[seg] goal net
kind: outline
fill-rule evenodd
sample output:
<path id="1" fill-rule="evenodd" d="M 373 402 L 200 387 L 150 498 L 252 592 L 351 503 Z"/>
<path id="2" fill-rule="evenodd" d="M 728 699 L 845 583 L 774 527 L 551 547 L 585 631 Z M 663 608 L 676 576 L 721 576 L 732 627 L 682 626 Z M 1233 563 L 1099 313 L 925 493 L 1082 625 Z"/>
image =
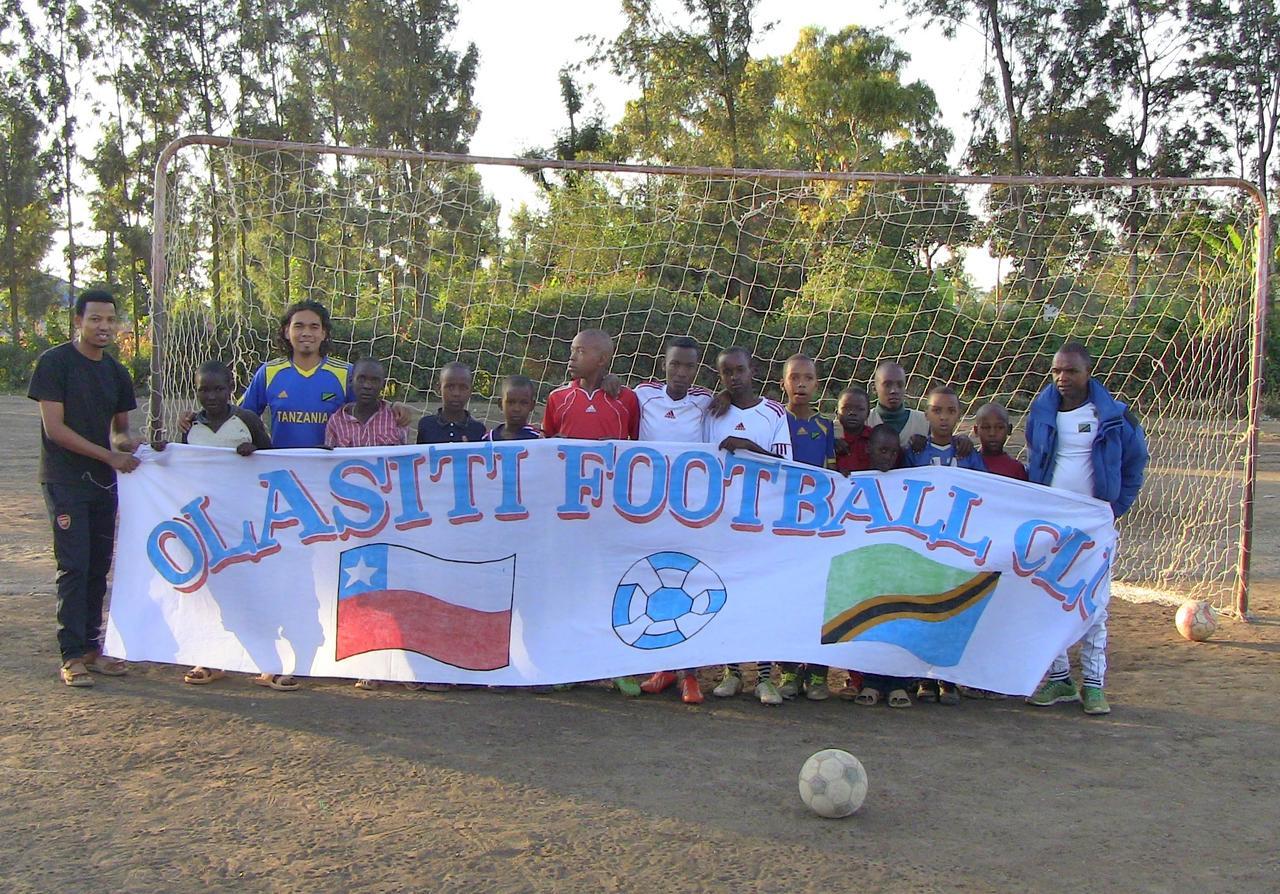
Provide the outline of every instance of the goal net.
<path id="1" fill-rule="evenodd" d="M 395 398 L 423 408 L 434 404 L 433 379 L 441 364 L 458 359 L 476 369 L 474 413 L 496 424 L 496 384 L 506 374 L 528 374 L 547 392 L 564 381 L 570 340 L 580 328 L 602 327 L 616 338 L 613 371 L 629 384 L 659 376 L 662 347 L 669 336 L 690 334 L 707 347 L 701 383 L 714 387 L 713 350 L 739 344 L 755 352 L 767 392 L 777 396 L 782 360 L 798 351 L 816 358 L 824 385 L 819 408 L 830 416 L 838 392 L 851 383 L 868 386 L 879 359 L 900 360 L 915 404 L 932 382 L 952 384 L 968 415 L 990 399 L 1007 405 L 1016 423 L 1011 452 L 1019 452 L 1021 416 L 1047 380 L 1052 354 L 1068 338 L 1089 346 L 1100 381 L 1132 407 L 1147 431 L 1152 457 L 1142 497 L 1125 519 L 1117 576 L 1129 596 L 1208 599 L 1223 610 L 1243 609 L 1260 376 L 1259 329 L 1264 301 L 1256 263 L 1266 221 L 1247 185 L 1237 181 L 1026 180 L 655 168 L 473 158 L 190 136 L 167 148 L 158 169 L 152 312 L 153 426 L 170 427 L 194 399 L 193 370 L 207 358 L 227 361 L 243 389 L 256 366 L 274 355 L 278 315 L 293 300 L 317 298 L 333 313 L 335 356 L 383 360 Z M 534 201 L 505 209 L 494 196 L 494 172 L 522 169 L 538 185 Z"/>

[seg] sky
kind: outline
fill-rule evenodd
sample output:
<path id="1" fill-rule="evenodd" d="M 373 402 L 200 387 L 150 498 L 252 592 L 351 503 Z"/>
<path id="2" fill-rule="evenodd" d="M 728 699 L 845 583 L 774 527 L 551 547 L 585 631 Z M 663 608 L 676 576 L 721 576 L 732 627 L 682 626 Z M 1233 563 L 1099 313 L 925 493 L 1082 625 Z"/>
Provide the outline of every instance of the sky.
<path id="1" fill-rule="evenodd" d="M 473 155 L 514 156 L 527 147 L 552 145 L 555 131 L 567 126 L 559 93 L 559 71 L 564 66 L 586 61 L 591 45 L 578 39 L 587 35 L 614 36 L 623 29 L 623 17 L 615 0 L 562 0 L 535 2 L 512 0 L 461 0 L 456 38 L 460 48 L 473 41 L 481 54 L 474 95 L 482 116 L 470 146 Z M 900 3 L 881 4 L 878 0 L 761 0 L 756 20 L 775 24 L 757 39 L 752 55 L 783 55 L 793 48 L 802 27 L 817 25 L 832 33 L 852 24 L 880 29 L 893 36 L 912 57 L 905 73 L 907 80 L 923 80 L 934 89 L 945 122 L 956 140 L 953 162 L 958 159 L 973 132 L 967 114 L 973 106 L 985 62 L 982 34 L 962 28 L 954 40 L 945 39 L 938 29 L 906 18 Z M 600 104 L 607 124 L 618 122 L 633 89 L 603 68 L 584 72 L 580 79 L 590 98 Z M 492 168 L 481 171 L 486 185 L 508 214 L 522 201 L 536 201 L 536 188 L 531 179 L 516 168 Z M 668 0 L 658 5 L 665 10 L 679 5 Z"/>

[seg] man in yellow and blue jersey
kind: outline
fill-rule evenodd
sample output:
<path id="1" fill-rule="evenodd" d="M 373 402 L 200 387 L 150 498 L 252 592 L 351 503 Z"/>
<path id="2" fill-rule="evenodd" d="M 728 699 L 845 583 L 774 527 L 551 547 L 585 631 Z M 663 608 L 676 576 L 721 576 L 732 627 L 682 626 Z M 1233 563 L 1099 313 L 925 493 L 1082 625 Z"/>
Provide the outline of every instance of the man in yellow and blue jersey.
<path id="1" fill-rule="evenodd" d="M 326 425 L 331 415 L 354 398 L 349 364 L 329 356 L 331 328 L 329 313 L 322 303 L 312 300 L 303 300 L 290 305 L 282 318 L 279 333 L 280 345 L 287 356 L 264 363 L 255 373 L 240 405 L 256 415 L 267 412 L 274 448 L 323 447 Z"/>

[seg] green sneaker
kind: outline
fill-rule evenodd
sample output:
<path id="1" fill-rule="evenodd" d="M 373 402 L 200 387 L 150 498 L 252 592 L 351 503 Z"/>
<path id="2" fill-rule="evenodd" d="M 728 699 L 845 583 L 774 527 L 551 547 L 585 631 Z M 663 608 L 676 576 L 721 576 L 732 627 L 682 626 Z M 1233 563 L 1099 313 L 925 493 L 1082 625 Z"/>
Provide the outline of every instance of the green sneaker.
<path id="1" fill-rule="evenodd" d="M 825 675 L 815 674 L 811 674 L 807 680 L 804 688 L 806 699 L 816 701 L 820 701 L 828 699 L 830 695 L 829 689 Z"/>
<path id="2" fill-rule="evenodd" d="M 713 690 L 713 696 L 720 698 L 726 698 L 738 695 L 742 688 L 742 684 L 741 677 L 726 667 L 720 681 Z"/>
<path id="3" fill-rule="evenodd" d="M 774 706 L 782 704 L 783 698 L 778 689 L 770 680 L 764 679 L 759 682 L 755 688 L 755 694 L 762 704 L 767 705 Z"/>
<path id="4" fill-rule="evenodd" d="M 1080 694 L 1074 682 L 1070 680 L 1057 680 L 1049 679 L 1044 682 L 1030 697 L 1026 698 L 1026 704 L 1043 707 L 1065 702 L 1075 702 L 1080 701 Z"/>
<path id="5" fill-rule="evenodd" d="M 776 689 L 781 698 L 788 700 L 795 698 L 799 692 L 800 686 L 799 678 L 797 673 L 784 671 L 780 676 L 780 683 Z"/>
<path id="6" fill-rule="evenodd" d="M 640 697 L 642 693 L 639 684 L 629 677 L 614 678 L 613 683 L 623 695 L 630 698 L 636 698 Z"/>
<path id="7" fill-rule="evenodd" d="M 1085 685 L 1081 690 L 1081 699 L 1085 713 L 1091 715 L 1102 715 L 1109 714 L 1111 710 L 1101 687 Z"/>

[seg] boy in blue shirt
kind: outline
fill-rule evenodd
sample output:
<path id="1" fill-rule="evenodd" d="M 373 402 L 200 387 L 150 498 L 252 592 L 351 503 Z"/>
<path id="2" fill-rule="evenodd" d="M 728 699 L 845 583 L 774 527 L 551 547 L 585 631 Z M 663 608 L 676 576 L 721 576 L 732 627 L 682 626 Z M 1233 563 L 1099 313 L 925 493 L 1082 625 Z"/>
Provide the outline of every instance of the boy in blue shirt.
<path id="1" fill-rule="evenodd" d="M 925 415 L 930 424 L 929 437 L 922 450 L 907 449 L 904 465 L 911 467 L 936 466 L 953 466 L 985 472 L 986 468 L 977 452 L 970 452 L 963 457 L 958 454 L 954 435 L 960 420 L 960 405 L 958 396 L 954 389 L 946 385 L 936 385 L 928 391 Z M 925 679 L 920 681 L 917 690 L 917 700 L 934 701 L 946 705 L 959 705 L 960 697 L 955 684 L 948 682 Z"/>
<path id="2" fill-rule="evenodd" d="M 834 470 L 836 461 L 836 441 L 834 424 L 820 415 L 812 404 L 818 385 L 816 363 L 804 354 L 795 354 L 787 359 L 783 367 L 782 386 L 787 399 L 787 418 L 792 444 L 792 457 L 795 461 Z M 829 668 L 824 665 L 803 665 L 792 662 L 782 662 L 779 692 L 785 700 L 794 698 L 803 686 L 806 699 L 820 701 L 829 698 L 828 678 Z"/>
<path id="3" fill-rule="evenodd" d="M 510 375 L 501 384 L 500 400 L 504 421 L 484 435 L 484 440 L 493 441 L 527 439 L 539 439 L 543 437 L 542 433 L 528 424 L 536 403 L 536 389 L 531 379 L 522 375 Z"/>
<path id="4" fill-rule="evenodd" d="M 925 415 L 929 423 L 929 437 L 921 449 L 913 449 L 918 445 L 913 443 L 905 452 L 905 467 L 917 467 L 933 465 L 959 467 L 985 472 L 986 468 L 978 454 L 970 450 L 963 457 L 958 453 L 955 433 L 960 421 L 960 403 L 956 391 L 948 385 L 936 385 L 928 391 Z"/>
<path id="5" fill-rule="evenodd" d="M 418 424 L 417 444 L 428 444 L 464 442 L 477 442 L 485 439 L 486 431 L 484 424 L 472 417 L 467 408 L 472 394 L 473 375 L 471 369 L 461 362 L 453 361 L 441 366 L 438 385 L 441 398 L 441 406 L 434 415 L 424 415 Z"/>

